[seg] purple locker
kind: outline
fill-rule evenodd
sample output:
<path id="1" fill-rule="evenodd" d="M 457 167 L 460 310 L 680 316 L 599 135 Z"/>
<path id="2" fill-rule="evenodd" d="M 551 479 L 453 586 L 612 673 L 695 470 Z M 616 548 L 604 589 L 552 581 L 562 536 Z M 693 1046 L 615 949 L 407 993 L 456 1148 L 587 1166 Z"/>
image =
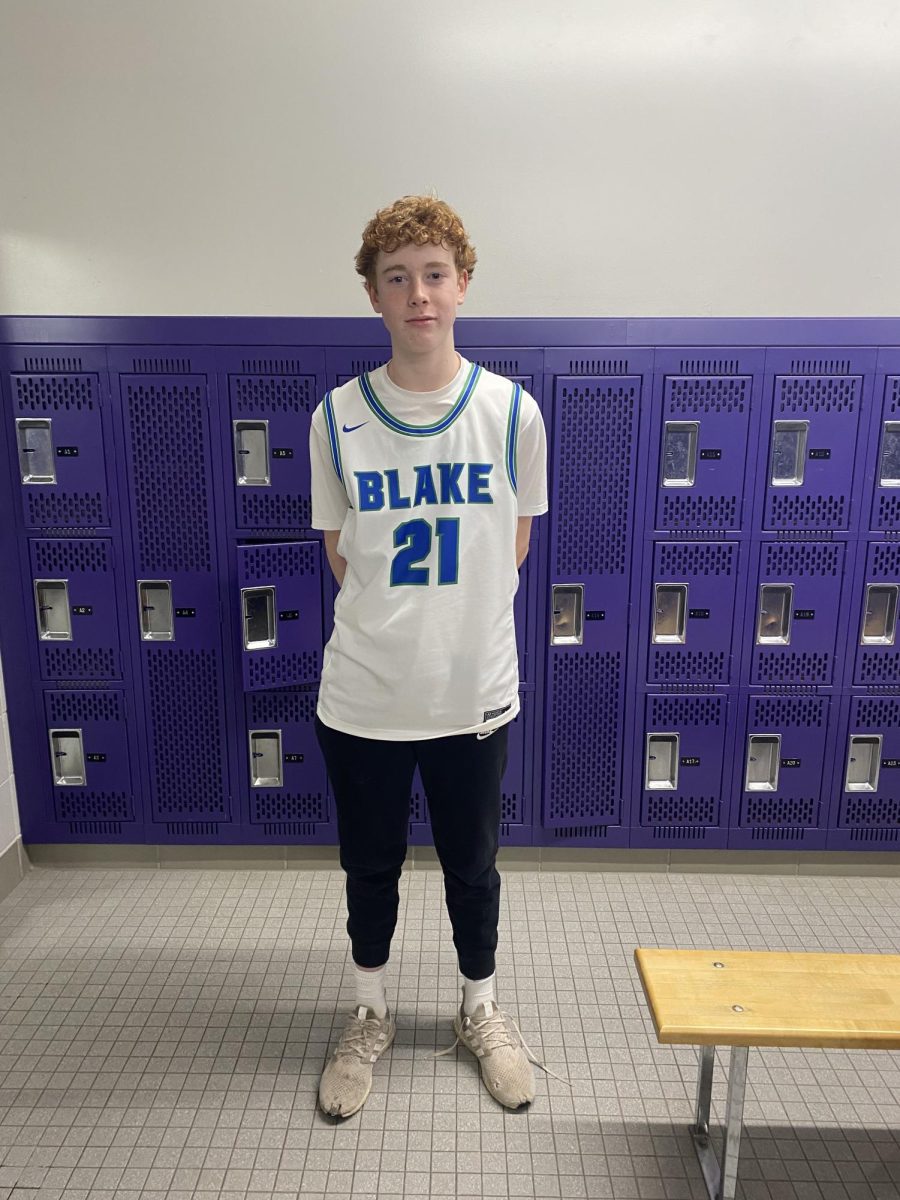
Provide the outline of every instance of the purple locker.
<path id="1" fill-rule="evenodd" d="M 25 526 L 34 529 L 53 528 L 54 532 L 90 532 L 110 526 L 110 506 L 106 467 L 100 376 L 95 373 L 65 369 L 59 363 L 59 373 L 46 373 L 41 370 L 10 374 L 9 381 L 19 464 L 20 493 Z"/>
<path id="2" fill-rule="evenodd" d="M 759 568 L 756 587 L 750 591 L 745 622 L 745 639 L 752 642 L 750 684 L 763 686 L 802 685 L 832 686 L 835 682 L 836 646 L 841 617 L 840 607 L 847 551 L 846 543 L 828 542 L 777 542 L 759 544 Z"/>
<path id="3" fill-rule="evenodd" d="M 634 754 L 642 769 L 640 823 L 632 829 L 631 846 L 724 847 L 728 830 L 728 794 L 723 788 L 723 771 L 731 732 L 729 718 L 730 696 L 722 693 L 711 695 L 658 694 L 645 696 L 643 721 Z"/>
<path id="4" fill-rule="evenodd" d="M 772 399 L 771 417 L 764 432 L 767 454 L 764 469 L 765 501 L 762 528 L 768 530 L 840 531 L 849 529 L 860 412 L 863 399 L 862 356 L 857 363 L 835 359 L 791 359 L 789 350 L 771 356 L 776 371 L 770 380 Z"/>
<path id="5" fill-rule="evenodd" d="M 33 539 L 29 542 L 32 573 L 33 631 L 39 650 L 41 678 L 48 681 L 71 680 L 113 680 L 122 678 L 122 670 L 116 597 L 117 573 L 122 567 L 121 554 L 117 562 L 111 539 Z"/>
<path id="6" fill-rule="evenodd" d="M 217 545 L 212 446 L 217 443 L 210 430 L 210 379 L 214 379 L 212 364 L 192 348 L 185 357 L 140 357 L 141 351 L 121 350 L 116 357 L 121 368 L 112 381 L 121 398 L 134 562 L 131 629 L 139 648 L 139 671 L 146 712 L 146 736 L 154 841 L 219 839 L 231 817 L 222 632 L 222 592 Z"/>
<path id="7" fill-rule="evenodd" d="M 530 783 L 532 776 L 531 768 L 534 733 L 534 693 L 520 691 L 520 713 L 509 726 L 508 763 L 502 782 L 500 839 L 501 845 L 524 846 L 532 845 L 532 799 Z M 431 845 L 433 840 L 424 789 L 417 769 L 414 776 L 410 807 L 409 842 L 414 845 Z"/>
<path id="8" fill-rule="evenodd" d="M 383 346 L 345 347 L 326 347 L 326 370 L 327 386 L 331 388 L 339 386 L 364 373 L 373 371 L 390 359 L 391 354 L 390 345 Z"/>
<path id="9" fill-rule="evenodd" d="M 310 473 L 308 444 L 310 419 L 324 389 L 324 354 L 320 348 L 280 350 L 267 347 L 228 352 L 227 388 L 229 403 L 228 435 L 235 528 L 264 534 L 311 527 Z"/>
<path id="10" fill-rule="evenodd" d="M 552 432 L 551 527 L 549 544 L 551 603 L 544 766 L 543 824 L 546 829 L 571 828 L 603 830 L 594 836 L 608 844 L 627 844 L 626 711 L 626 681 L 629 671 L 629 628 L 639 429 L 643 384 L 638 355 L 624 351 L 616 363 L 622 375 L 556 377 Z M 629 358 L 636 364 L 628 374 Z"/>
<path id="11" fill-rule="evenodd" d="M 644 626 L 648 647 L 647 681 L 652 684 L 665 684 L 679 687 L 701 684 L 725 685 L 731 682 L 736 593 L 741 545 L 735 542 L 661 542 L 654 545 L 652 578 L 648 590 L 649 619 Z"/>
<path id="12" fill-rule="evenodd" d="M 829 779 L 833 748 L 829 741 L 831 697 L 804 695 L 749 695 L 743 699 L 742 739 L 736 747 L 733 792 L 741 797 L 727 845 L 732 849 L 825 848 L 828 806 L 823 797 L 823 779 Z"/>
<path id="13" fill-rule="evenodd" d="M 318 541 L 241 545 L 237 547 L 240 627 L 242 642 L 242 670 L 245 691 L 266 690 L 279 686 L 317 685 L 321 674 L 323 634 L 321 582 L 322 547 Z"/>
<path id="14" fill-rule="evenodd" d="M 655 516 L 651 517 L 656 530 L 679 531 L 739 532 L 751 515 L 744 513 L 744 483 L 754 404 L 754 372 L 761 376 L 763 361 L 762 351 L 737 350 L 712 357 L 708 347 L 688 351 L 659 350 L 655 367 L 659 417 L 655 417 L 652 437 L 651 486 L 655 495 Z"/>
<path id="15" fill-rule="evenodd" d="M 900 531 L 900 375 L 888 375 L 884 381 L 884 389 L 877 438 L 877 456 L 872 484 L 873 490 L 870 515 L 870 528 L 877 531 L 894 532 Z"/>
<path id="16" fill-rule="evenodd" d="M 52 791 L 55 826 L 31 824 L 31 840 L 59 841 L 61 836 L 70 841 L 142 841 L 144 835 L 135 811 L 130 739 L 124 692 L 113 689 L 97 689 L 88 691 L 48 691 L 44 693 L 46 729 L 43 753 L 47 755 L 48 775 Z"/>
<path id="17" fill-rule="evenodd" d="M 829 832 L 828 849 L 850 850 L 892 848 L 900 841 L 900 696 L 855 696 L 846 697 L 845 718 L 841 725 L 845 735 L 838 740 L 835 769 L 836 817 Z"/>
<path id="18" fill-rule="evenodd" d="M 855 647 L 853 685 L 875 689 L 882 687 L 896 688 L 900 683 L 900 646 L 897 635 L 898 593 L 900 589 L 900 543 L 876 541 L 864 544 L 860 549 L 858 576 L 848 623 L 852 642 Z"/>
<path id="19" fill-rule="evenodd" d="M 325 767 L 315 736 L 314 723 L 317 695 L 315 690 L 291 688 L 277 691 L 248 693 L 245 697 L 245 725 L 241 757 L 242 773 L 241 789 L 250 841 L 284 843 L 300 841 L 332 845 L 338 837 L 329 799 Z"/>

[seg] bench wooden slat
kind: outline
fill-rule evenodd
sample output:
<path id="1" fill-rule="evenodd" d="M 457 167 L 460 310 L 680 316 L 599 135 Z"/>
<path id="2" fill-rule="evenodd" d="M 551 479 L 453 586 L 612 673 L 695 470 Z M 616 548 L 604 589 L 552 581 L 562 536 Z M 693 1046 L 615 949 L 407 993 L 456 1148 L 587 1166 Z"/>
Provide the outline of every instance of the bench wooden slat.
<path id="1" fill-rule="evenodd" d="M 900 955 L 875 955 L 757 951 L 638 949 L 634 955 L 660 1043 L 683 1044 L 900 1049 Z"/>

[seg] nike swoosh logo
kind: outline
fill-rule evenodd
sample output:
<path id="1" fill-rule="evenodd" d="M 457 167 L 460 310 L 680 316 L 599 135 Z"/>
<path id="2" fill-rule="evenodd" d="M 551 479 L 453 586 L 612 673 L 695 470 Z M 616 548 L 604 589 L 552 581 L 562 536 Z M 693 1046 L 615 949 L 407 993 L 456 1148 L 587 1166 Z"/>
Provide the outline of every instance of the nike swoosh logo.
<path id="1" fill-rule="evenodd" d="M 352 432 L 360 428 L 369 422 L 363 422 L 359 424 L 351 427 L 345 424 L 342 425 L 343 432 L 348 433 Z"/>

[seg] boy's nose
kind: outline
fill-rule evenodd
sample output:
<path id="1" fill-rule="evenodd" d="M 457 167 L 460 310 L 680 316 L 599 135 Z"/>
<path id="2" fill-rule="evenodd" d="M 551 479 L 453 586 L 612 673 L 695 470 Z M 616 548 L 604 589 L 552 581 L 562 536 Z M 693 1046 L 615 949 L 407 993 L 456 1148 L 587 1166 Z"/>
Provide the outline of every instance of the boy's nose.
<path id="1" fill-rule="evenodd" d="M 409 299 L 411 304 L 418 304 L 427 301 L 427 295 L 422 281 L 418 279 L 413 279 L 411 283 Z"/>

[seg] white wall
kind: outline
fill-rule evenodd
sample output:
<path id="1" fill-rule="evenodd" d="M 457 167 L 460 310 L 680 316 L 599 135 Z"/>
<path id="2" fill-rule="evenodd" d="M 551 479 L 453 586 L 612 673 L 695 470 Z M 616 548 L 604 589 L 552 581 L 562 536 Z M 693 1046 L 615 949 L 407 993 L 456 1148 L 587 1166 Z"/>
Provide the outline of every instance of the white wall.
<path id="1" fill-rule="evenodd" d="M 351 266 L 360 230 L 375 207 L 405 192 L 435 189 L 460 208 L 482 257 L 466 311 L 471 315 L 892 315 L 897 313 L 900 69 L 900 5 L 894 0 L 493 0 L 427 4 L 388 0 L 5 0 L 0 7 L 0 311 L 8 313 L 221 313 L 355 315 L 368 311 Z"/>
<path id="2" fill-rule="evenodd" d="M 0 672 L 0 856 L 20 837 L 20 829 L 12 765 L 6 697 L 1 669 Z"/>

